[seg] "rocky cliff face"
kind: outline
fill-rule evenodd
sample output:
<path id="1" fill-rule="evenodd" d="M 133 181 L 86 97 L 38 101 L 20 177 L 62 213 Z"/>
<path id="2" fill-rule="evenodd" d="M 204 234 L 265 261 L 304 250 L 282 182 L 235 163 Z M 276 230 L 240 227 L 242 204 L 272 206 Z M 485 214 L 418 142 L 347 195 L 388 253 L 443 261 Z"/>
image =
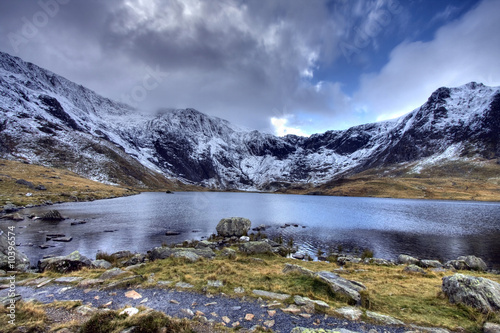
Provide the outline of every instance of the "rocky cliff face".
<path id="1" fill-rule="evenodd" d="M 65 167 L 86 177 L 105 182 L 149 186 L 161 174 L 171 179 L 214 188 L 229 189 L 275 190 L 288 184 L 303 184 L 318 185 L 347 174 L 353 174 L 370 168 L 415 161 L 432 156 L 447 158 L 478 156 L 491 159 L 500 156 L 500 89 L 472 83 L 456 88 L 441 88 L 435 91 L 421 107 L 396 120 L 358 126 L 342 131 L 331 131 L 306 138 L 294 136 L 278 137 L 269 134 L 241 129 L 224 120 L 206 115 L 192 109 L 166 110 L 153 114 L 141 114 L 129 106 L 114 102 L 48 71 L 6 54 L 0 52 L 0 157 L 25 160 L 40 164 Z"/>

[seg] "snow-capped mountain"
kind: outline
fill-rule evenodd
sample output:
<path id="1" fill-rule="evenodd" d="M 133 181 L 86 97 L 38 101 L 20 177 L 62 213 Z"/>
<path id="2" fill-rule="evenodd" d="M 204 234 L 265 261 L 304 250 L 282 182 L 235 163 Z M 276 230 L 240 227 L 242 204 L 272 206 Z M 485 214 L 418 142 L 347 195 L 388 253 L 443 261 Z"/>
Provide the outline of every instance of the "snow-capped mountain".
<path id="1" fill-rule="evenodd" d="M 0 157 L 25 160 L 46 165 L 63 166 L 86 177 L 106 182 L 149 186 L 149 181 L 159 174 L 188 183 L 221 189 L 272 190 L 291 184 L 307 184 L 316 186 L 344 175 L 353 174 L 370 168 L 421 160 L 425 158 L 446 159 L 477 155 L 486 158 L 500 157 L 500 89 L 472 83 L 456 88 L 441 88 L 435 91 L 423 106 L 396 120 L 358 126 L 342 131 L 331 131 L 306 138 L 290 135 L 283 137 L 241 129 L 222 119 L 211 117 L 192 109 L 166 110 L 153 114 L 141 114 L 129 106 L 114 102 L 48 71 L 4 53 L 0 53 Z"/>

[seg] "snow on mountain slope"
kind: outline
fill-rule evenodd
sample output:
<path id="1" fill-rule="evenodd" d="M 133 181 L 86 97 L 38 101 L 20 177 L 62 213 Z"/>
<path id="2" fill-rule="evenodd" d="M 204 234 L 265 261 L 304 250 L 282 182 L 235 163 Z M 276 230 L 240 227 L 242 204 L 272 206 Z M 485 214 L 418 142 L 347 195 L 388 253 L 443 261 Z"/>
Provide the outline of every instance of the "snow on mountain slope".
<path id="1" fill-rule="evenodd" d="M 440 160 L 475 155 L 492 158 L 500 156 L 500 89 L 472 83 L 456 88 L 440 88 L 433 93 L 423 106 L 396 120 L 357 126 L 344 131 L 331 131 L 306 138 L 292 135 L 281 137 L 239 128 L 222 119 L 211 117 L 192 109 L 166 110 L 152 114 L 142 114 L 127 105 L 114 102 L 57 75 L 4 53 L 0 53 L 0 157 L 27 160 L 40 164 L 63 166 L 87 177 L 106 182 L 119 183 L 126 179 L 128 183 L 148 186 L 142 174 L 155 175 L 159 172 L 170 178 L 213 188 L 255 190 L 274 190 L 294 184 L 318 185 L 347 174 L 352 174 L 371 168 L 404 162 L 424 160 L 430 163 Z"/>

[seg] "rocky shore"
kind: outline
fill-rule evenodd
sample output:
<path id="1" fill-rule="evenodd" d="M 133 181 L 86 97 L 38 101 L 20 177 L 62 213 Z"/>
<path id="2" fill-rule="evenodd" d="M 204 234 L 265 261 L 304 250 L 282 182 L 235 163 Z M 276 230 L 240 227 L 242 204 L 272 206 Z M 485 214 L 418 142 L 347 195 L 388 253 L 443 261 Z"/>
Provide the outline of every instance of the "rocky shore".
<path id="1" fill-rule="evenodd" d="M 424 279 L 443 276 L 438 298 L 445 299 L 449 305 L 460 304 L 483 314 L 494 322 L 482 322 L 479 326 L 489 329 L 500 323 L 500 283 L 477 274 L 495 276 L 483 260 L 474 256 L 464 256 L 444 263 L 429 259 L 419 259 L 403 254 L 396 261 L 367 257 L 358 257 L 339 253 L 328 256 L 328 261 L 320 264 L 330 269 L 317 270 L 304 267 L 315 263 L 286 258 L 293 252 L 293 248 L 267 239 L 261 233 L 266 226 L 255 227 L 256 234 L 250 234 L 251 222 L 247 219 L 234 217 L 221 220 L 216 228 L 217 234 L 208 240 L 187 242 L 154 248 L 146 253 L 134 253 L 123 251 L 111 254 L 98 253 L 94 261 L 76 251 L 66 256 L 44 258 L 37 263 L 37 272 L 30 272 L 29 260 L 21 253 L 15 250 L 15 268 L 5 266 L 13 250 L 5 233 L 0 236 L 0 281 L 7 281 L 14 270 L 26 277 L 16 280 L 16 296 L 6 295 L 10 285 L 0 285 L 0 295 L 5 306 L 19 300 L 28 301 L 34 299 L 46 304 L 58 300 L 78 300 L 82 305 L 71 311 L 86 312 L 89 318 L 98 313 L 112 309 L 124 311 L 130 316 L 146 311 L 159 311 L 175 317 L 195 319 L 210 326 L 212 331 L 217 332 L 214 326 L 234 328 L 273 330 L 277 332 L 313 332 L 317 329 L 339 329 L 357 332 L 407 332 L 411 331 L 432 332 L 449 331 L 441 328 L 425 328 L 386 314 L 373 311 L 373 295 L 377 293 L 367 282 L 353 279 L 348 276 L 378 269 L 397 273 L 404 278 Z M 269 278 L 285 279 L 310 286 L 311 291 L 299 295 L 291 286 L 290 291 L 274 290 L 263 285 L 259 289 L 240 284 L 228 290 L 228 285 L 236 285 L 238 281 L 231 280 L 231 272 L 209 275 L 210 279 L 201 280 L 192 279 L 192 274 L 176 273 L 181 279 L 165 280 L 153 273 L 166 267 L 156 265 L 169 261 L 175 265 L 206 267 L 214 263 L 237 262 L 245 263 L 250 271 L 255 266 L 281 265 L 280 272 L 269 274 Z M 52 210 L 47 218 L 59 218 L 60 214 Z M 314 299 L 315 295 L 323 299 Z"/>

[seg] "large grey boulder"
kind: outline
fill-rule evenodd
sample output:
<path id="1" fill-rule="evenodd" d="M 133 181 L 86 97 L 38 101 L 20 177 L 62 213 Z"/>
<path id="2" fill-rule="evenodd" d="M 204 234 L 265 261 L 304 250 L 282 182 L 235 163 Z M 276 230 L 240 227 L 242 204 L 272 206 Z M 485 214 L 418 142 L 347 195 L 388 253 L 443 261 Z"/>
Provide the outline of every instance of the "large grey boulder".
<path id="1" fill-rule="evenodd" d="M 417 265 L 419 261 L 418 259 L 408 255 L 406 255 L 402 254 L 398 256 L 398 261 L 397 259 L 398 264 L 409 265 Z"/>
<path id="2" fill-rule="evenodd" d="M 15 245 L 11 239 L 10 244 L 9 243 L 8 234 L 0 231 L 0 269 L 7 271 L 26 271 L 30 266 L 29 260 L 26 255 L 18 251 Z M 8 259 L 14 259 L 13 263 Z"/>
<path id="3" fill-rule="evenodd" d="M 250 255 L 261 254 L 271 254 L 272 252 L 272 248 L 267 242 L 261 241 L 252 241 L 254 242 L 249 242 L 241 244 L 239 248 L 239 251 L 246 254 Z"/>
<path id="4" fill-rule="evenodd" d="M 201 248 L 197 249 L 191 248 L 175 248 L 161 247 L 157 247 L 149 252 L 149 259 L 152 260 L 165 259 L 171 257 L 175 257 L 184 258 L 192 262 L 199 260 L 202 257 L 209 259 L 215 257 L 215 254 L 211 248 Z"/>
<path id="5" fill-rule="evenodd" d="M 287 264 L 283 270 L 283 273 L 289 273 L 303 275 L 320 281 L 326 284 L 334 294 L 340 294 L 347 298 L 349 302 L 357 305 L 361 305 L 361 296 L 360 292 L 367 289 L 364 285 L 359 282 L 345 279 L 331 272 L 326 271 L 314 272 L 298 265 Z"/>
<path id="6" fill-rule="evenodd" d="M 475 308 L 484 313 L 486 313 L 500 310 L 500 284 L 491 280 L 485 278 L 470 276 L 462 274 L 456 274 L 452 276 L 443 277 L 442 290 L 451 303 L 461 303 Z"/>
<path id="7" fill-rule="evenodd" d="M 38 267 L 41 272 L 48 270 L 55 271 L 61 273 L 65 273 L 74 271 L 79 270 L 85 267 L 91 267 L 92 263 L 90 259 L 80 254 L 79 251 L 75 251 L 70 254 L 66 256 L 61 256 L 43 259 L 38 262 Z"/>
<path id="8" fill-rule="evenodd" d="M 472 255 L 468 255 L 470 256 L 462 256 L 457 258 L 457 260 L 462 260 L 466 263 L 470 270 L 481 271 L 485 271 L 487 270 L 487 266 L 486 264 L 482 259 Z"/>
<path id="9" fill-rule="evenodd" d="M 445 263 L 445 267 L 449 268 L 453 268 L 457 270 L 464 270 L 487 271 L 487 265 L 482 259 L 475 256 L 470 255 L 468 256 L 461 256 L 454 260 L 449 261 Z"/>
<path id="10" fill-rule="evenodd" d="M 224 237 L 230 237 L 234 236 L 239 237 L 246 235 L 250 229 L 251 225 L 251 221 L 245 218 L 239 217 L 233 217 L 221 219 L 216 228 L 218 235 Z"/>

